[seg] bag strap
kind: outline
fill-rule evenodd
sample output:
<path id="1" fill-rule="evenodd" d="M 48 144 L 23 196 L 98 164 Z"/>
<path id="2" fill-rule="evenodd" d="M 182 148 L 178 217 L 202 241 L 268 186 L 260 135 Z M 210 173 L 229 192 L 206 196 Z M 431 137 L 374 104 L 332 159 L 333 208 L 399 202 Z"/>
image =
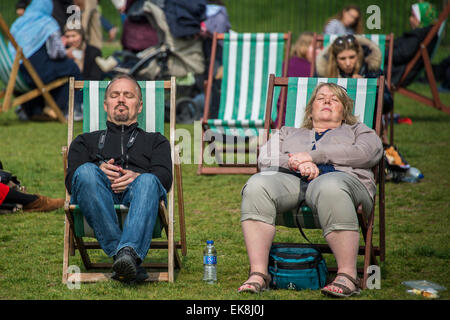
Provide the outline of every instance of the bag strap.
<path id="1" fill-rule="evenodd" d="M 322 254 L 322 253 L 320 249 L 317 245 L 317 244 L 312 243 L 307 237 L 302 228 L 300 223 L 298 215 L 296 215 L 296 220 L 298 228 L 301 234 L 306 241 L 315 249 Z"/>
<path id="2" fill-rule="evenodd" d="M 310 244 L 314 246 L 314 244 L 308 239 L 301 226 L 300 223 L 298 215 L 296 215 L 296 220 L 298 228 L 301 234 L 306 241 Z"/>

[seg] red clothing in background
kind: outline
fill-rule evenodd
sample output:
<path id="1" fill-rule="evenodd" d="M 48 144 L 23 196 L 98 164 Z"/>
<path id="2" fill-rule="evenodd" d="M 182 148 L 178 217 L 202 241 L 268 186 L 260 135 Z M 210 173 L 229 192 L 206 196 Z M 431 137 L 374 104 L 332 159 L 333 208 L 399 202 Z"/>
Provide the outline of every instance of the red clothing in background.
<path id="1" fill-rule="evenodd" d="M 2 204 L 8 193 L 10 188 L 6 185 L 2 183 L 0 183 L 0 204 Z"/>

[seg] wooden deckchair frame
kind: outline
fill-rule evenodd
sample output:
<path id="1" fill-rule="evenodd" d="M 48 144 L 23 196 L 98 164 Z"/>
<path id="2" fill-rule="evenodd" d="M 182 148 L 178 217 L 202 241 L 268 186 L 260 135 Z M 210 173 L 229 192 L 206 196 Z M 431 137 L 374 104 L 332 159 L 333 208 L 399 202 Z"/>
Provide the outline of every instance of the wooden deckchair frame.
<path id="1" fill-rule="evenodd" d="M 205 83 L 205 95 L 204 112 L 202 120 L 201 144 L 197 174 L 253 174 L 257 172 L 256 164 L 222 164 L 218 167 L 207 167 L 203 165 L 203 155 L 206 145 L 210 143 L 203 140 L 204 133 L 209 127 L 208 122 L 210 111 L 210 104 L 212 92 L 212 87 L 214 79 L 214 68 L 217 49 L 218 41 L 224 40 L 225 34 L 213 32 L 212 48 L 209 68 L 208 73 L 208 78 Z M 289 53 L 291 44 L 291 32 L 283 33 L 283 37 L 285 41 L 284 64 L 282 71 L 282 75 L 287 75 Z M 274 124 L 270 116 L 266 116 L 264 121 L 269 121 L 270 127 L 273 128 Z M 285 101 L 286 94 L 283 90 L 281 93 L 281 101 Z M 278 117 L 283 114 L 284 103 L 282 103 L 282 108 L 278 112 Z M 222 152 L 224 156 L 226 153 L 226 148 L 224 147 Z M 238 151 L 235 147 L 234 151 L 235 155 Z M 248 152 L 247 147 L 244 152 Z M 224 145 L 225 143 L 225 135 L 224 137 Z"/>
<path id="2" fill-rule="evenodd" d="M 385 48 L 388 48 L 388 54 L 385 58 L 385 62 L 386 68 L 384 71 L 385 74 L 386 84 L 389 90 L 392 90 L 391 82 L 392 72 L 392 66 L 394 50 L 394 34 L 390 33 L 385 35 L 385 41 L 386 45 Z M 314 49 L 323 49 L 324 35 L 315 33 L 314 32 L 312 45 Z M 395 144 L 394 143 L 394 107 L 390 112 L 390 118 L 393 121 L 389 121 L 390 123 L 389 140 L 391 145 Z M 314 76 L 316 60 L 316 55 L 313 55 L 313 61 L 311 67 L 310 76 L 312 77 Z"/>
<path id="3" fill-rule="evenodd" d="M 363 274 L 362 287 L 366 287 L 368 276 L 367 270 L 370 265 L 378 265 L 377 256 L 383 261 L 385 260 L 385 186 L 384 159 L 382 157 L 378 164 L 373 169 L 374 174 L 379 190 L 378 202 L 379 220 L 379 246 L 374 246 L 372 242 L 375 213 L 376 196 L 375 195 L 373 208 L 367 219 L 360 204 L 357 210 L 358 219 L 365 244 L 364 246 L 359 246 L 358 255 L 364 255 L 364 268 L 358 268 L 358 272 Z M 377 102 L 374 119 L 375 123 L 374 129 L 380 137 L 381 133 L 382 101 L 384 87 L 384 76 L 381 76 L 377 81 L 378 92 L 377 93 Z M 288 77 L 276 77 L 271 73 L 269 80 L 268 94 L 267 99 L 266 112 L 270 112 L 272 108 L 272 99 L 275 86 L 281 86 L 287 88 L 289 79 Z M 323 253 L 333 253 L 327 244 L 316 244 Z M 264 138 L 263 143 L 267 142 L 269 138 L 269 131 L 267 130 Z M 330 271 L 335 272 L 337 268 L 329 268 Z"/>
<path id="4" fill-rule="evenodd" d="M 173 76 L 170 81 L 164 81 L 164 89 L 170 89 L 170 140 L 172 157 L 173 161 L 172 168 L 174 172 L 174 180 L 167 197 L 168 207 L 161 200 L 158 214 L 167 238 L 165 241 L 152 241 L 149 249 L 164 249 L 168 250 L 168 263 L 143 263 L 142 266 L 151 269 L 167 269 L 167 271 L 160 271 L 160 270 L 149 272 L 149 278 L 145 281 L 165 281 L 174 282 L 175 277 L 174 268 L 180 269 L 182 265 L 178 250 L 179 248 L 184 257 L 187 253 L 186 234 L 184 214 L 184 201 L 183 197 L 181 164 L 178 147 L 174 146 L 175 136 L 175 110 L 176 88 L 175 78 Z M 69 272 L 69 257 L 75 255 L 75 249 L 79 250 L 81 258 L 86 269 L 104 269 L 112 267 L 112 263 L 96 263 L 92 262 L 88 254 L 88 249 L 100 249 L 98 242 L 85 242 L 82 238 L 75 235 L 74 220 L 72 215 L 75 205 L 70 205 L 70 196 L 66 189 L 66 199 L 64 207 L 65 215 L 63 269 L 62 282 L 66 283 L 75 279 L 80 282 L 94 282 L 108 280 L 111 278 L 111 273 L 96 272 L 72 273 Z M 64 175 L 66 176 L 67 172 L 68 158 L 68 151 L 73 138 L 73 130 L 74 90 L 84 88 L 84 81 L 76 81 L 71 77 L 69 83 L 69 104 L 68 127 L 68 136 L 67 145 L 62 148 L 63 157 Z M 175 241 L 174 236 L 174 184 L 176 184 L 179 224 L 179 241 Z"/>
<path id="5" fill-rule="evenodd" d="M 412 99 L 424 104 L 442 111 L 450 115 L 450 106 L 444 105 L 440 99 L 436 81 L 432 68 L 430 57 L 427 50 L 427 47 L 436 35 L 438 32 L 442 24 L 447 19 L 450 12 L 450 3 L 448 3 L 439 16 L 438 20 L 431 29 L 423 41 L 420 45 L 419 49 L 412 60 L 408 63 L 404 72 L 398 84 L 392 86 L 393 92 L 397 92 Z M 427 77 L 432 95 L 432 99 L 423 95 L 406 88 L 406 87 L 402 85 L 408 75 L 420 59 L 422 59 L 424 64 L 425 73 Z"/>
<path id="6" fill-rule="evenodd" d="M 68 77 L 61 78 L 53 81 L 47 84 L 44 84 L 32 65 L 24 55 L 21 49 L 10 32 L 8 27 L 1 14 L 0 15 L 0 28 L 2 32 L 15 48 L 16 54 L 12 67 L 9 80 L 6 85 L 6 89 L 0 92 L 0 98 L 4 98 L 3 103 L 0 107 L 0 112 L 8 110 L 42 95 L 48 105 L 55 113 L 60 122 L 65 123 L 66 119 L 50 93 L 50 91 L 63 85 L 68 82 Z M 24 93 L 13 99 L 14 89 L 19 70 L 21 59 L 24 66 L 33 80 L 37 88 L 33 89 L 28 92 Z"/>

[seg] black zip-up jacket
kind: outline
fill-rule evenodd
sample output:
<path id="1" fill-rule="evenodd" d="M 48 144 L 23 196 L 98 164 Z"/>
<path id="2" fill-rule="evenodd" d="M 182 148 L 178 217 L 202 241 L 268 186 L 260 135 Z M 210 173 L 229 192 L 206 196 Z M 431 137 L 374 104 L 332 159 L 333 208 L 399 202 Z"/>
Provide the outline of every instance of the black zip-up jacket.
<path id="1" fill-rule="evenodd" d="M 99 142 L 101 135 L 104 130 L 81 134 L 71 143 L 68 155 L 68 168 L 65 183 L 68 192 L 71 193 L 72 182 L 72 178 L 77 168 L 88 161 L 100 166 L 102 158 L 106 161 L 113 158 L 117 161 L 121 159 L 126 159 L 128 154 L 128 162 L 123 163 L 122 167 L 139 173 L 152 173 L 158 178 L 167 191 L 170 189 L 172 181 L 172 165 L 170 145 L 168 139 L 159 133 L 150 133 L 138 128 L 138 122 L 129 126 L 119 125 L 107 121 L 107 132 L 103 149 L 99 153 Z M 135 141 L 129 149 L 127 147 L 130 137 L 135 129 L 137 133 Z"/>

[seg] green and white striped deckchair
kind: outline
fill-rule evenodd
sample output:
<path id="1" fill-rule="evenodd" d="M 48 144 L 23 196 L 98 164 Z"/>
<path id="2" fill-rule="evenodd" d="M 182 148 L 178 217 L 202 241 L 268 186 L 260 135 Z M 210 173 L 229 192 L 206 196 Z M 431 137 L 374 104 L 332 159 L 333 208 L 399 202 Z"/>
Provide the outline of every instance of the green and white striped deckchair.
<path id="1" fill-rule="evenodd" d="M 168 272 L 160 272 L 152 273 L 149 280 L 156 281 L 174 281 L 174 267 L 181 268 L 181 261 L 175 248 L 182 248 L 182 253 L 186 256 L 186 242 L 183 206 L 179 204 L 182 200 L 181 177 L 181 169 L 177 151 L 174 146 L 175 132 L 175 77 L 170 81 L 138 81 L 141 87 L 143 100 L 143 109 L 138 118 L 139 127 L 148 132 L 159 132 L 164 135 L 164 119 L 166 92 L 169 91 L 171 110 L 170 121 L 170 142 L 173 162 L 172 171 L 175 167 L 177 179 L 176 183 L 179 205 L 178 211 L 180 223 L 180 241 L 174 242 L 174 198 L 173 183 L 168 195 L 167 205 L 161 201 L 158 219 L 153 232 L 153 238 L 160 238 L 164 228 L 168 241 L 152 241 L 151 248 L 168 249 Z M 74 90 L 83 89 L 83 132 L 90 132 L 106 129 L 106 113 L 103 106 L 104 97 L 108 81 L 75 81 L 71 77 L 70 84 L 71 99 L 69 106 L 68 147 L 63 148 L 65 167 L 67 163 L 68 148 L 73 138 L 73 96 Z M 102 267 L 106 268 L 107 264 L 97 263 L 92 263 L 89 259 L 87 252 L 90 247 L 83 241 L 83 237 L 95 238 L 94 232 L 87 222 L 77 204 L 69 204 L 70 196 L 66 191 L 66 203 L 65 208 L 66 214 L 65 245 L 63 272 L 63 282 L 67 282 L 71 275 L 68 271 L 69 261 L 69 252 L 74 250 L 70 247 L 73 242 L 71 231 L 82 258 L 86 269 Z M 80 281 L 90 282 L 109 279 L 109 275 L 102 273 L 82 273 Z M 129 209 L 121 204 L 115 206 L 120 226 L 125 220 Z M 147 263 L 143 266 L 152 267 L 156 265 Z M 97 242 L 94 247 L 99 248 Z"/>
<path id="2" fill-rule="evenodd" d="M 305 107 L 311 96 L 313 91 L 318 84 L 324 82 L 331 83 L 335 83 L 346 89 L 347 93 L 354 102 L 354 114 L 358 117 L 360 121 L 367 125 L 368 127 L 373 128 L 373 122 L 375 114 L 375 105 L 377 90 L 377 78 L 358 79 L 348 78 L 294 78 L 289 78 L 285 126 L 300 127 L 302 123 L 304 114 Z"/>
<path id="3" fill-rule="evenodd" d="M 237 33 L 231 32 L 226 34 L 214 34 L 212 54 L 206 91 L 203 124 L 205 130 L 211 129 L 213 133 L 229 136 L 254 137 L 259 136 L 259 130 L 264 128 L 265 122 L 266 99 L 269 74 L 273 73 L 279 76 L 287 75 L 287 63 L 283 68 L 283 60 L 287 60 L 290 43 L 290 33 Z M 211 94 L 215 55 L 218 41 L 223 41 L 223 77 L 221 81 L 221 93 L 217 119 L 211 119 L 209 115 Z M 270 116 L 271 122 L 277 118 L 277 110 L 275 109 Z M 274 101 L 278 100 L 279 90 L 273 96 Z M 207 173 L 199 169 L 200 173 Z M 214 173 L 221 173 L 220 170 Z"/>
<path id="4" fill-rule="evenodd" d="M 7 42 L 4 37 L 2 33 L 0 33 L 0 80 L 4 83 L 5 87 L 8 84 L 12 70 L 13 63 L 14 59 L 10 54 L 8 49 Z M 31 90 L 31 89 L 22 77 L 21 73 L 18 72 L 14 86 L 14 90 L 20 92 L 27 92 Z"/>
<path id="5" fill-rule="evenodd" d="M 267 90 L 269 74 L 273 73 L 282 77 L 282 66 L 285 50 L 285 35 L 280 33 L 226 33 L 223 40 L 223 75 L 218 119 L 208 119 L 208 124 L 212 130 L 228 135 L 251 136 L 258 135 L 257 128 L 263 128 L 264 124 Z M 276 112 L 272 113 L 272 119 L 276 119 Z M 279 98 L 276 93 L 274 99 Z"/>
<path id="6" fill-rule="evenodd" d="M 275 77 L 271 74 L 268 93 L 268 102 L 271 97 L 274 86 L 287 87 L 287 104 L 285 122 L 285 126 L 298 128 L 302 125 L 305 108 L 311 97 L 313 91 L 319 83 L 335 83 L 345 88 L 348 94 L 354 102 L 354 108 L 353 113 L 365 124 L 376 131 L 379 136 L 381 133 L 381 111 L 382 107 L 381 100 L 384 82 L 383 77 L 376 79 L 310 78 L 299 78 L 291 77 L 287 78 Z M 366 248 L 361 247 L 359 251 L 364 252 L 365 258 L 365 264 L 373 263 L 375 255 L 380 255 L 381 260 L 384 260 L 384 179 L 382 167 L 373 170 L 378 173 L 377 179 L 379 183 L 379 208 L 380 230 L 380 247 L 372 248 L 372 231 L 374 216 L 374 210 L 370 214 L 367 220 L 359 208 L 358 216 L 364 237 L 366 240 Z M 276 225 L 282 225 L 291 228 L 317 229 L 321 228 L 317 214 L 312 211 L 308 206 L 303 205 L 297 209 L 287 212 L 283 212 L 277 213 L 276 220 Z M 327 245 L 320 244 L 319 246 L 323 252 L 331 252 Z M 366 265 L 364 270 L 368 270 Z"/>
<path id="7" fill-rule="evenodd" d="M 21 49 L 10 32 L 6 23 L 0 13 L 0 81 L 4 83 L 6 87 L 0 94 L 0 98 L 4 98 L 3 102 L 0 106 L 0 112 L 5 111 L 12 107 L 15 107 L 42 95 L 49 107 L 51 107 L 56 114 L 59 121 L 64 122 L 66 121 L 64 116 L 49 92 L 54 89 L 63 85 L 68 81 L 68 77 L 58 79 L 47 84 L 44 84 L 29 61 L 24 56 Z M 21 60 L 34 82 L 36 89 L 31 88 L 24 79 L 19 70 Z M 15 57 L 13 57 L 8 49 L 8 40 L 12 44 L 16 51 Z M 13 94 L 20 94 L 15 99 Z"/>

